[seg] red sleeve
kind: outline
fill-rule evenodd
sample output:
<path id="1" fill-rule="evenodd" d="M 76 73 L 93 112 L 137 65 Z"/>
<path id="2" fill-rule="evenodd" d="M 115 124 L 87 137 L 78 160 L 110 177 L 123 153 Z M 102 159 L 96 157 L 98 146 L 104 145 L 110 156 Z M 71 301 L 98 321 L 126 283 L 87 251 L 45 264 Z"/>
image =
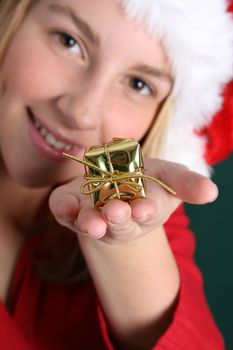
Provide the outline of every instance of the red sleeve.
<path id="1" fill-rule="evenodd" d="M 28 341 L 24 340 L 22 334 L 18 328 L 15 322 L 10 316 L 2 303 L 0 301 L 0 333 L 1 345 L 1 349 L 8 350 L 32 350 L 32 349 L 28 343 Z"/>
<path id="2" fill-rule="evenodd" d="M 224 341 L 216 325 L 205 298 L 203 288 L 203 280 L 201 274 L 194 261 L 193 257 L 195 249 L 195 239 L 188 227 L 189 222 L 184 212 L 183 206 L 180 206 L 168 221 L 165 226 L 166 233 L 172 250 L 176 259 L 180 273 L 181 281 L 178 304 L 174 314 L 173 320 L 169 327 L 153 348 L 153 350 L 216 350 L 225 350 Z M 99 306 L 99 318 L 106 349 L 111 350 L 115 349 L 109 338 L 107 324 L 103 312 Z"/>

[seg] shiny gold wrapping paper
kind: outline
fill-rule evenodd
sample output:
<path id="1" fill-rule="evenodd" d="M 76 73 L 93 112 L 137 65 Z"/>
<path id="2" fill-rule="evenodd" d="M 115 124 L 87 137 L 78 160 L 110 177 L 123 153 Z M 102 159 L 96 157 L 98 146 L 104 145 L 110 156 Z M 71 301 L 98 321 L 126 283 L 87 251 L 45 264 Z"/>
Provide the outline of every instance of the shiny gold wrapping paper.
<path id="1" fill-rule="evenodd" d="M 146 174 L 144 168 L 140 144 L 135 139 L 124 139 L 114 138 L 111 142 L 105 143 L 99 146 L 93 146 L 86 150 L 83 159 L 77 157 L 63 152 L 63 156 L 69 159 L 79 162 L 85 166 L 85 173 L 84 177 L 86 181 L 81 185 L 80 190 L 81 194 L 90 195 L 94 205 L 100 207 L 107 203 L 110 199 L 119 199 L 124 201 L 128 201 L 146 197 L 146 180 L 152 181 L 163 188 L 171 194 L 176 196 L 176 192 L 168 185 L 159 179 Z"/>
<path id="2" fill-rule="evenodd" d="M 144 178 L 129 178 L 116 181 L 110 181 L 102 184 L 98 190 L 97 188 L 99 185 L 99 178 L 105 178 L 107 173 L 111 173 L 112 175 L 121 177 L 130 173 L 135 174 L 144 173 L 144 168 L 140 144 L 133 139 L 124 139 L 114 138 L 112 141 L 99 146 L 94 146 L 86 151 L 83 160 L 93 164 L 103 171 L 103 172 L 98 171 L 98 170 L 85 165 L 85 170 L 86 172 L 85 177 L 97 178 L 96 183 L 92 183 L 88 185 L 92 201 L 94 205 L 100 207 L 107 203 L 110 199 L 119 199 L 126 201 L 145 197 L 145 190 L 146 184 Z"/>

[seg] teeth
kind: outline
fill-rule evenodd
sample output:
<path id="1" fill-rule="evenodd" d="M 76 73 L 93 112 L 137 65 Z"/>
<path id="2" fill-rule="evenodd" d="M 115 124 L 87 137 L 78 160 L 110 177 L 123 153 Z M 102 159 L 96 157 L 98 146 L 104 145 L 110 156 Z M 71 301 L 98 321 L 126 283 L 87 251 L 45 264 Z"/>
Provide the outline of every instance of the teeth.
<path id="1" fill-rule="evenodd" d="M 65 147 L 64 147 L 66 151 L 70 151 L 69 150 L 73 149 L 73 146 L 71 145 L 65 145 Z"/>
<path id="2" fill-rule="evenodd" d="M 53 135 L 49 134 L 47 134 L 47 136 L 45 138 L 48 144 L 52 146 L 54 146 L 56 142 L 56 140 Z"/>
<path id="3" fill-rule="evenodd" d="M 53 147 L 58 150 L 64 149 L 65 151 L 69 151 L 75 148 L 77 148 L 72 145 L 63 143 L 62 141 L 58 141 L 53 135 L 48 132 L 46 128 L 42 127 L 40 123 L 35 119 L 34 122 L 35 127 L 39 130 L 40 133 L 49 145 Z"/>
<path id="4" fill-rule="evenodd" d="M 56 142 L 54 146 L 55 146 L 55 148 L 59 149 L 57 150 L 64 149 L 65 148 L 65 144 L 63 142 L 59 141 L 57 142 Z"/>
<path id="5" fill-rule="evenodd" d="M 35 125 L 38 130 L 40 127 L 41 127 L 39 122 L 37 121 L 35 121 Z"/>
<path id="6" fill-rule="evenodd" d="M 48 133 L 48 132 L 45 128 L 41 127 L 43 128 L 39 128 L 41 134 L 45 139 L 47 137 Z"/>

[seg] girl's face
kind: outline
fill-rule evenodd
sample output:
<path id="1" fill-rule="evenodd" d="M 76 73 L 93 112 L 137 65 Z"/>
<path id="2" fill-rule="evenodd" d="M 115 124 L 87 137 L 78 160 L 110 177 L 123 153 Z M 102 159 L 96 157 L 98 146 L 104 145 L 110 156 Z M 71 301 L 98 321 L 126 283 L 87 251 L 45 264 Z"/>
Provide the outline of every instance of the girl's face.
<path id="1" fill-rule="evenodd" d="M 78 164 L 64 159 L 60 154 L 65 151 L 82 157 L 85 147 L 109 141 L 114 137 L 130 137 L 140 140 L 146 133 L 161 103 L 169 93 L 172 84 L 169 72 L 169 64 L 162 46 L 154 37 L 150 37 L 144 28 L 136 23 L 127 19 L 121 6 L 116 0 L 79 0 L 40 0 L 33 6 L 11 43 L 0 70 L 0 145 L 3 162 L 14 179 L 27 186 L 37 186 L 48 185 L 58 181 L 63 181 L 82 171 Z"/>

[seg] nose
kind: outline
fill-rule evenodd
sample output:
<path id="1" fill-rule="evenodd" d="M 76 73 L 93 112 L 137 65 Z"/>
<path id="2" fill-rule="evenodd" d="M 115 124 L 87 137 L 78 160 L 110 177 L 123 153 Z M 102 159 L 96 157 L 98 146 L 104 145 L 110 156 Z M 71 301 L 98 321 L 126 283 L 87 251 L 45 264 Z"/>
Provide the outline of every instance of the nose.
<path id="1" fill-rule="evenodd" d="M 71 129 L 82 130 L 93 130 L 99 128 L 101 125 L 106 95 L 103 86 L 102 89 L 100 85 L 90 83 L 85 86 L 80 87 L 74 91 L 64 94 L 57 99 L 57 107 L 61 116 L 63 120 L 62 123 Z"/>

